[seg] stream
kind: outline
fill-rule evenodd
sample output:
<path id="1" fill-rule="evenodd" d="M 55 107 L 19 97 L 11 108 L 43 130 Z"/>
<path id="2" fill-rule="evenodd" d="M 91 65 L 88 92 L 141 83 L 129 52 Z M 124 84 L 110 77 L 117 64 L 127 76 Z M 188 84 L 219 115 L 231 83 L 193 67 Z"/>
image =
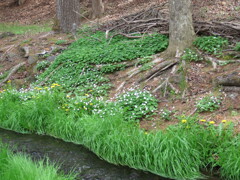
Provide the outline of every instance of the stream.
<path id="1" fill-rule="evenodd" d="M 0 140 L 5 143 L 9 145 L 11 149 L 14 149 L 14 152 L 23 152 L 29 155 L 35 160 L 39 160 L 48 157 L 50 161 L 58 164 L 65 173 L 70 172 L 74 167 L 74 172 L 78 173 L 77 179 L 82 180 L 168 180 L 165 178 L 163 178 L 156 175 L 127 167 L 123 166 L 118 166 L 114 165 L 102 160 L 93 153 L 81 145 L 77 145 L 72 143 L 65 142 L 59 139 L 47 136 L 37 135 L 31 134 L 29 135 L 16 133 L 16 132 L 0 129 Z"/>
<path id="2" fill-rule="evenodd" d="M 47 157 L 50 161 L 60 165 L 60 169 L 67 173 L 73 170 L 78 174 L 77 179 L 82 180 L 170 180 L 150 173 L 137 170 L 124 166 L 117 166 L 109 163 L 101 159 L 82 145 L 78 145 L 48 136 L 42 135 L 26 134 L 22 134 L 0 128 L 0 139 L 3 143 L 8 144 L 11 149 L 15 152 L 23 152 L 29 155 L 32 159 L 37 160 L 43 159 Z M 220 177 L 209 177 L 208 180 L 220 180 Z"/>

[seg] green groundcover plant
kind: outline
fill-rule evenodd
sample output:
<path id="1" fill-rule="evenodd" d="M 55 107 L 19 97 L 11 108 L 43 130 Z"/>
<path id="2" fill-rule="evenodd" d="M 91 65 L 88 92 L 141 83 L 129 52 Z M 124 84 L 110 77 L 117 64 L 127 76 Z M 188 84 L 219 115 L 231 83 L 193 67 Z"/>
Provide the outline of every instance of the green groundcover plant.
<path id="1" fill-rule="evenodd" d="M 233 125 L 225 120 L 217 126 L 214 121 L 198 120 L 198 117 L 179 117 L 180 121 L 178 125 L 172 126 L 164 131 L 145 132 L 144 130 L 139 128 L 136 122 L 124 120 L 124 111 L 120 108 L 116 107 L 112 108 L 110 102 L 110 109 L 115 112 L 106 111 L 102 115 L 95 114 L 90 109 L 95 103 L 101 111 L 101 107 L 106 108 L 109 104 L 103 105 L 99 99 L 91 99 L 91 96 L 85 94 L 85 98 L 89 98 L 91 100 L 83 100 L 82 97 L 70 96 L 63 93 L 59 85 L 56 82 L 51 89 L 37 88 L 26 91 L 5 90 L 0 93 L 0 127 L 13 130 L 24 133 L 32 133 L 45 134 L 56 137 L 79 144 L 83 144 L 103 159 L 114 164 L 126 165 L 135 168 L 151 172 L 162 176 L 180 180 L 183 179 L 197 179 L 205 177 L 201 173 L 201 169 L 209 167 L 213 168 L 220 165 L 220 172 L 222 176 L 228 179 L 239 179 L 239 163 L 240 159 L 239 152 L 239 144 L 236 138 L 234 138 Z M 234 171 L 230 168 L 227 156 L 231 157 L 231 165 L 234 167 Z"/>
<path id="2" fill-rule="evenodd" d="M 124 66 L 118 63 L 128 60 L 132 60 L 141 57 L 149 56 L 166 49 L 168 45 L 168 41 L 167 37 L 159 34 L 154 34 L 145 36 L 139 39 L 129 39 L 121 35 L 115 36 L 110 40 L 105 38 L 105 32 L 97 32 L 81 38 L 69 46 L 69 48 L 59 55 L 56 59 L 46 71 L 38 77 L 37 85 L 43 82 L 47 85 L 54 83 L 59 83 L 67 91 L 74 91 L 83 95 L 92 89 L 92 95 L 97 96 L 105 95 L 111 86 L 108 79 L 103 76 L 107 73 L 122 69 Z M 98 68 L 100 65 L 102 68 Z"/>
<path id="3" fill-rule="evenodd" d="M 198 48 L 208 53 L 217 55 L 218 54 L 222 52 L 223 48 L 227 46 L 228 44 L 228 40 L 221 37 L 213 36 L 202 36 L 204 37 L 199 37 L 195 40 L 193 44 Z"/>
<path id="4" fill-rule="evenodd" d="M 0 180 L 73 180 L 75 179 L 75 175 L 71 174 L 72 175 L 64 175 L 63 173 L 58 171 L 58 167 L 56 165 L 52 165 L 47 161 L 49 160 L 33 162 L 30 158 L 25 155 L 21 154 L 13 154 L 6 146 L 1 143 L 0 144 Z"/>

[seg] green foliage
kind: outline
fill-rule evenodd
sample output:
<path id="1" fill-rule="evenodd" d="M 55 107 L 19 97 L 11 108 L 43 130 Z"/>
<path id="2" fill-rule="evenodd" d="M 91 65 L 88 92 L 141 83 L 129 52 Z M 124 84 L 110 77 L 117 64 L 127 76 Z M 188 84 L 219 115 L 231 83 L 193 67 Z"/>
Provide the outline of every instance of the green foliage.
<path id="1" fill-rule="evenodd" d="M 117 98 L 118 102 L 118 103 L 124 110 L 124 118 L 129 121 L 139 120 L 147 115 L 151 114 L 156 110 L 158 105 L 157 100 L 154 96 L 147 91 L 135 90 L 131 90 L 121 95 Z"/>
<path id="2" fill-rule="evenodd" d="M 0 73 L 0 80 L 2 80 L 6 78 L 8 76 L 9 72 L 10 71 L 5 71 L 4 73 Z"/>
<path id="3" fill-rule="evenodd" d="M 46 32 L 51 30 L 51 28 L 49 24 L 39 25 L 22 25 L 10 23 L 0 23 L 0 33 L 3 32 L 11 32 L 17 34 L 33 33 L 31 34 L 42 32 Z"/>
<path id="4" fill-rule="evenodd" d="M 61 172 L 58 172 L 58 167 L 54 165 L 52 165 L 47 161 L 43 161 L 33 162 L 30 158 L 25 155 L 19 154 L 14 154 L 7 149 L 4 145 L 0 144 L 0 179 L 3 180 L 71 180 L 75 179 L 75 175 L 71 174 L 72 175 L 65 175 Z"/>
<path id="5" fill-rule="evenodd" d="M 148 63 L 152 60 L 152 56 L 146 56 L 140 59 L 139 60 L 137 64 L 138 65 L 142 65 Z"/>
<path id="6" fill-rule="evenodd" d="M 204 59 L 196 53 L 197 52 L 191 49 L 187 48 L 188 49 L 185 49 L 184 53 L 181 57 L 181 59 L 187 61 L 191 61 L 189 62 L 193 61 L 198 62 L 196 61 L 201 61 Z"/>
<path id="7" fill-rule="evenodd" d="M 116 65 L 116 64 L 126 60 L 132 60 L 137 58 L 142 57 L 148 56 L 156 53 L 165 50 L 168 44 L 167 37 L 159 34 L 154 34 L 144 37 L 140 39 L 129 39 L 125 37 L 119 35 L 114 37 L 110 42 L 105 38 L 105 34 L 102 32 L 98 32 L 90 36 L 92 37 L 87 36 L 83 37 L 77 41 L 72 44 L 68 49 L 58 56 L 51 66 L 42 74 L 38 78 L 37 84 L 38 83 L 45 79 L 50 73 L 52 74 L 48 81 L 48 84 L 55 83 L 55 82 L 60 84 L 68 91 L 76 91 L 81 94 L 86 94 L 89 90 L 93 90 L 95 95 L 105 95 L 108 89 L 111 87 L 108 83 L 108 79 L 104 77 L 104 74 L 112 71 L 121 68 L 121 65 Z M 97 65 L 104 65 L 102 70 L 97 69 Z M 56 72 L 55 69 L 59 69 Z M 109 66 L 113 65 L 113 67 Z M 56 73 L 52 73 L 53 71 Z"/>
<path id="8" fill-rule="evenodd" d="M 224 142 L 220 149 L 218 154 L 219 158 L 217 162 L 217 166 L 218 164 L 221 168 L 220 169 L 220 173 L 223 179 L 227 179 L 236 180 L 240 179 L 240 168 L 239 170 L 240 164 L 240 137 L 239 135 L 236 137 L 231 139 L 233 140 L 231 141 Z"/>
<path id="9" fill-rule="evenodd" d="M 79 144 L 83 144 L 102 158 L 112 163 L 130 166 L 134 168 L 152 172 L 159 175 L 176 179 L 192 179 L 202 177 L 199 168 L 201 163 L 200 158 L 200 153 L 192 148 L 192 145 L 186 141 L 186 137 L 180 136 L 181 134 L 169 131 L 165 134 L 161 132 L 147 134 L 142 130 L 135 126 L 136 123 L 124 121 L 124 114 L 121 109 L 110 107 L 108 108 L 114 110 L 114 115 L 107 113 L 102 116 L 95 114 L 90 114 L 86 109 L 86 113 L 79 115 L 78 111 L 73 108 L 67 111 L 61 107 L 68 102 L 68 106 L 72 106 L 72 103 L 79 102 L 79 105 L 86 102 L 90 106 L 89 102 L 84 100 L 80 102 L 80 97 L 74 98 L 74 95 L 70 96 L 66 96 L 57 90 L 48 91 L 44 89 L 36 89 L 29 92 L 13 93 L 8 91 L 1 93 L 0 104 L 0 127 L 11 129 L 20 132 L 35 132 L 39 134 L 46 134 Z M 89 99 L 91 97 L 86 95 Z"/>
<path id="10" fill-rule="evenodd" d="M 228 45 L 228 40 L 221 37 L 211 36 L 202 36 L 204 37 L 199 37 L 195 40 L 193 44 L 198 48 L 211 54 L 215 54 L 216 55 L 222 52 L 222 49 Z"/>
<path id="11" fill-rule="evenodd" d="M 198 101 L 196 105 L 198 112 L 206 112 L 210 111 L 211 112 L 219 108 L 221 103 L 221 99 L 218 97 L 211 95 L 213 96 L 206 96 L 202 98 Z"/>
<path id="12" fill-rule="evenodd" d="M 41 61 L 37 63 L 36 68 L 38 71 L 42 71 L 49 67 L 51 63 L 48 61 Z"/>
<path id="13" fill-rule="evenodd" d="M 240 42 L 236 43 L 234 50 L 239 51 L 240 51 Z"/>
<path id="14" fill-rule="evenodd" d="M 146 71 L 152 68 L 154 65 L 153 63 L 145 63 L 147 64 L 143 64 L 140 68 L 139 70 L 142 71 Z"/>
<path id="15" fill-rule="evenodd" d="M 8 90 L 0 93 L 0 127 L 14 130 L 20 132 L 26 133 L 32 132 L 40 134 L 46 134 L 79 144 L 83 144 L 102 158 L 112 163 L 124 165 L 150 172 L 166 177 L 179 180 L 188 179 L 198 179 L 203 177 L 199 171 L 203 168 L 210 167 L 212 168 L 221 166 L 220 171 L 224 179 L 239 179 L 239 151 L 239 138 L 234 138 L 233 124 L 224 120 L 217 126 L 214 121 L 198 120 L 197 116 L 190 117 L 186 116 L 179 117 L 180 123 L 165 130 L 146 133 L 145 131 L 137 127 L 135 122 L 124 121 L 126 114 L 117 104 L 122 102 L 112 103 L 104 103 L 88 94 L 84 96 L 77 96 L 73 94 L 66 95 L 61 92 L 61 87 L 56 84 L 51 88 L 36 88 L 29 91 L 22 91 Z M 137 99 L 142 99 L 142 109 L 149 107 L 147 103 L 155 101 L 151 95 L 142 95 L 142 92 L 134 91 L 125 94 L 125 98 L 119 97 L 129 101 L 122 101 L 124 109 L 128 105 L 139 104 Z M 4 157 L 5 152 L 0 155 L 0 173 L 6 160 Z M 12 174 L 20 172 L 9 166 Z M 27 171 L 29 175 L 36 170 L 32 167 L 31 172 Z M 25 164 L 27 163 L 19 160 L 20 164 Z M 21 173 L 25 173 L 25 169 L 21 169 Z M 135 111 L 139 107 L 134 107 L 133 111 Z M 43 173 L 42 169 L 38 168 Z M 137 103 L 129 102 L 133 101 Z"/>
<path id="16" fill-rule="evenodd" d="M 161 109 L 160 111 L 160 115 L 163 120 L 170 121 L 171 120 L 171 116 L 173 113 L 173 111 L 166 109 Z"/>
<path id="17" fill-rule="evenodd" d="M 54 43 L 57 45 L 65 44 L 67 41 L 65 40 L 58 40 Z"/>
<path id="18" fill-rule="evenodd" d="M 123 64 L 107 64 L 102 66 L 100 71 L 103 73 L 111 73 L 116 71 L 123 70 L 125 69 L 125 65 Z"/>

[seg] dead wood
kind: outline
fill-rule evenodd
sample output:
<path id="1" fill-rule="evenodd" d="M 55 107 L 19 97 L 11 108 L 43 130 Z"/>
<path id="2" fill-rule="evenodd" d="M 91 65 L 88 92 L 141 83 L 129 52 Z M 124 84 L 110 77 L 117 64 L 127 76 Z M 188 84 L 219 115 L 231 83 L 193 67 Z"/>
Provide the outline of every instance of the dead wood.
<path id="1" fill-rule="evenodd" d="M 138 83 L 140 83 L 146 80 L 149 80 L 153 78 L 154 77 L 156 77 L 156 73 L 160 73 L 158 72 L 163 71 L 176 64 L 179 62 L 179 59 L 175 59 L 171 60 L 167 60 L 160 63 L 156 65 L 150 70 L 148 72 L 144 77 L 138 80 Z"/>
<path id="2" fill-rule="evenodd" d="M 168 7 L 167 4 L 161 5 L 155 5 L 145 10 L 140 11 L 136 13 L 125 16 L 120 19 L 108 22 L 99 27 L 99 30 L 107 31 L 109 32 L 114 30 L 115 31 L 120 32 L 125 34 L 129 34 L 135 32 L 143 33 L 150 32 L 154 32 L 163 33 L 168 35 L 169 23 Z M 205 22 L 194 20 L 194 25 L 195 31 L 197 35 L 219 35 L 225 37 L 234 41 L 240 41 L 240 23 L 236 22 L 221 22 L 217 21 Z"/>
<path id="3" fill-rule="evenodd" d="M 12 69 L 6 78 L 0 83 L 0 87 L 2 87 L 6 81 L 8 81 L 12 75 L 16 73 L 19 69 L 20 68 L 27 63 L 25 62 L 21 62 L 23 63 L 20 63 L 13 67 Z"/>

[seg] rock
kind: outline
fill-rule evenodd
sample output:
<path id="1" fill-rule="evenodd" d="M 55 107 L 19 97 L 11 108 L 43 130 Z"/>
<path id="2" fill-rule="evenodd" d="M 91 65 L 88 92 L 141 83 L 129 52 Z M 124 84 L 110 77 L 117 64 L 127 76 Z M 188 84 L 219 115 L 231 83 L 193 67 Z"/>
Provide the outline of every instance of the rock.
<path id="1" fill-rule="evenodd" d="M 225 86 L 231 86 L 240 87 L 240 72 L 233 72 L 233 73 L 226 75 L 218 76 L 217 79 L 216 77 L 214 81 L 216 85 Z"/>
<path id="2" fill-rule="evenodd" d="M 10 32 L 4 32 L 0 34 L 0 39 L 2 39 L 6 37 L 10 37 L 15 36 L 15 34 Z"/>
<path id="3" fill-rule="evenodd" d="M 46 60 L 50 62 L 53 62 L 56 58 L 58 56 L 53 56 L 55 55 L 47 57 L 47 59 Z"/>
<path id="4" fill-rule="evenodd" d="M 29 57 L 29 52 L 30 48 L 27 46 L 25 46 L 20 49 L 24 52 L 24 56 L 25 58 Z"/>
<path id="5" fill-rule="evenodd" d="M 30 56 L 29 56 L 27 61 L 28 61 L 29 64 L 33 64 L 37 62 L 38 60 L 38 56 L 34 55 Z"/>

